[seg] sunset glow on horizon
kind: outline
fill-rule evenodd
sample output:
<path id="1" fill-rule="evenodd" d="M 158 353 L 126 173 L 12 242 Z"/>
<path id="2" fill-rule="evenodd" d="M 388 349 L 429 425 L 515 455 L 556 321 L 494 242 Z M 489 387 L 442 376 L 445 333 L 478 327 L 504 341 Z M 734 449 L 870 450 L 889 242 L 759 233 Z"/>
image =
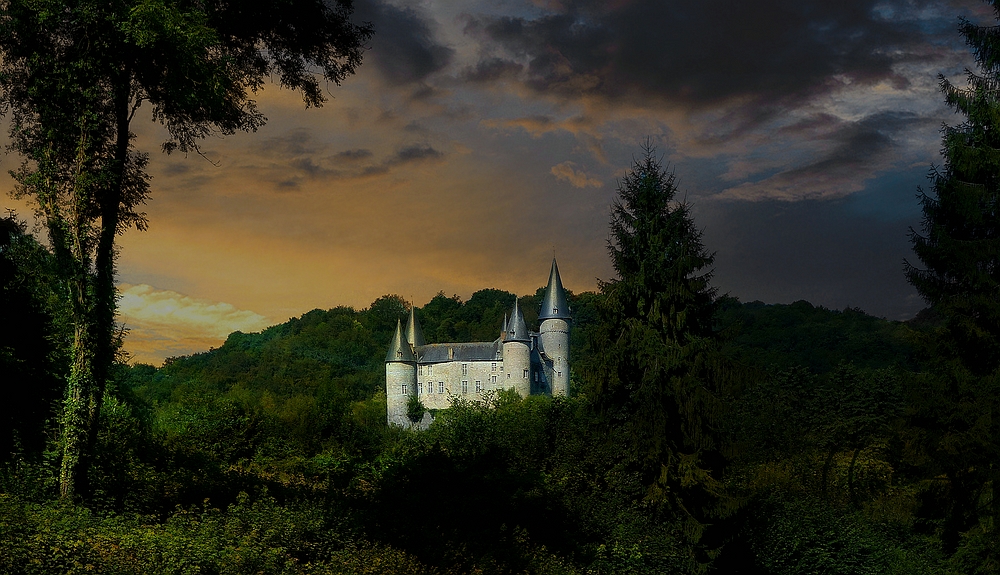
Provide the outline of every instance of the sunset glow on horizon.
<path id="1" fill-rule="evenodd" d="M 708 249 L 717 253 L 714 285 L 745 301 L 784 303 L 802 299 L 834 309 L 856 307 L 892 319 L 909 319 L 924 305 L 902 274 L 903 259 L 911 256 L 907 231 L 921 221 L 915 195 L 931 164 L 940 164 L 940 125 L 958 122 L 938 90 L 938 73 L 960 83 L 974 60 L 957 31 L 958 17 L 989 22 L 989 8 L 976 0 L 937 2 L 844 2 L 757 0 L 745 3 L 624 1 L 395 2 L 357 1 L 355 20 L 374 22 L 377 32 L 358 74 L 329 87 L 325 106 L 306 110 L 299 95 L 268 84 L 255 98 L 269 122 L 258 132 L 205 140 L 203 156 L 158 153 L 163 128 L 152 122 L 135 122 L 137 148 L 149 152 L 152 183 L 148 232 L 128 231 L 120 240 L 121 319 L 129 330 L 126 347 L 136 361 L 159 364 L 167 357 L 203 351 L 221 344 L 232 330 L 256 331 L 314 309 L 347 305 L 362 309 L 383 294 L 398 294 L 421 307 L 438 292 L 467 298 L 480 289 L 497 288 L 524 295 L 544 285 L 554 250 L 566 289 L 586 292 L 614 274 L 607 256 L 608 212 L 619 179 L 648 140 L 675 174 Z M 29 219 L 32 206 L 7 198 L 3 204 Z M 19 158 L 7 156 L 3 165 L 6 189 Z"/>

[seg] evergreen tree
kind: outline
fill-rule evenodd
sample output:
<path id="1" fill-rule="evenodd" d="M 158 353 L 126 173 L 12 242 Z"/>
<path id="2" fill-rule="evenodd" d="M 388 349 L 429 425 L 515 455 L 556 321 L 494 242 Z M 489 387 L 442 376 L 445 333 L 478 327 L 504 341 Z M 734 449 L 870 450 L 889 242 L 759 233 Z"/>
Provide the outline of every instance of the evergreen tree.
<path id="1" fill-rule="evenodd" d="M 923 234 L 910 230 L 914 252 L 927 269 L 921 269 L 905 262 L 907 278 L 930 305 L 947 318 L 947 328 L 956 353 L 973 373 L 984 375 L 1000 368 L 1000 153 L 1000 28 L 979 26 L 963 19 L 959 30 L 973 50 L 980 73 L 968 71 L 969 88 L 959 88 L 941 76 L 941 87 L 948 105 L 967 118 L 962 124 L 945 127 L 943 139 L 944 167 L 931 173 L 933 195 L 921 191 L 920 198 L 923 210 Z M 994 7 L 1000 17 L 1000 1 L 988 0 Z"/>
<path id="2" fill-rule="evenodd" d="M 599 284 L 603 295 L 601 324 L 594 331 L 593 349 L 601 350 L 590 376 L 595 403 L 615 434 L 626 439 L 648 487 L 647 499 L 678 511 L 687 518 L 690 536 L 697 541 L 706 518 L 716 512 L 722 496 L 719 480 L 724 462 L 715 432 L 722 406 L 720 394 L 722 382 L 711 319 L 715 310 L 715 290 L 710 284 L 713 255 L 707 252 L 691 217 L 689 205 L 676 199 L 675 176 L 663 168 L 649 145 L 619 183 L 618 196 L 612 207 L 609 252 L 618 278 Z"/>
<path id="3" fill-rule="evenodd" d="M 1000 482 L 1000 353 L 1000 147 L 1000 28 L 979 26 L 962 19 L 960 29 L 975 56 L 979 72 L 967 71 L 968 88 L 957 87 L 942 76 L 940 82 L 947 104 L 966 118 L 961 124 L 943 128 L 944 167 L 931 172 L 933 194 L 920 193 L 924 217 L 922 233 L 911 230 L 912 247 L 925 269 L 906 263 L 906 276 L 944 323 L 925 341 L 934 369 L 914 387 L 911 408 L 911 444 L 921 448 L 916 460 L 922 461 L 926 476 L 948 478 L 943 497 L 921 511 L 924 516 L 939 518 L 945 549 L 955 551 L 962 540 L 975 541 L 975 530 L 986 530 L 996 566 L 995 524 L 1000 518 L 1000 499 L 995 495 Z M 987 0 L 993 7 L 1000 20 L 1000 0 Z"/>

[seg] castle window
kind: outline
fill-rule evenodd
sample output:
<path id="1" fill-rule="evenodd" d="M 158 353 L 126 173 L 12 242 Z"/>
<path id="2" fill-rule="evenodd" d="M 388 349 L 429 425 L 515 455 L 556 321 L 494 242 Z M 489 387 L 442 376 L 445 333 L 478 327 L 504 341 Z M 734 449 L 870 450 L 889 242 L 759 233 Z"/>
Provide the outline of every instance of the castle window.
<path id="1" fill-rule="evenodd" d="M 401 394 L 403 395 L 407 395 L 408 390 L 407 388 L 408 386 L 406 384 L 402 384 L 401 387 Z"/>
<path id="2" fill-rule="evenodd" d="M 419 375 L 423 375 L 424 373 L 424 366 L 422 365 L 421 364 L 418 368 L 419 372 Z"/>
<path id="3" fill-rule="evenodd" d="M 482 384 L 481 380 L 477 380 L 475 389 L 476 393 L 478 393 L 482 392 Z"/>
<path id="4" fill-rule="evenodd" d="M 495 375 L 493 375 L 491 380 L 492 384 L 496 385 L 497 381 L 497 376 Z"/>
<path id="5" fill-rule="evenodd" d="M 493 362 L 495 363 L 492 363 L 491 371 L 496 371 L 497 369 L 497 363 Z"/>
<path id="6" fill-rule="evenodd" d="M 463 363 L 462 366 L 462 375 L 464 376 L 468 375 L 468 364 Z"/>
<path id="7" fill-rule="evenodd" d="M 529 370 L 528 369 L 524 369 L 523 372 L 523 378 L 527 379 L 528 378 L 528 374 Z"/>
<path id="8" fill-rule="evenodd" d="M 418 383 L 418 395 L 423 394 L 423 383 Z"/>
<path id="9" fill-rule="evenodd" d="M 509 372 L 507 375 L 508 380 L 509 379 L 510 379 L 511 376 Z"/>
<path id="10" fill-rule="evenodd" d="M 558 307 L 553 307 L 553 315 L 558 314 L 559 312 Z"/>
<path id="11" fill-rule="evenodd" d="M 461 383 L 462 387 L 462 393 L 464 394 L 468 394 L 468 381 L 464 379 Z"/>
<path id="12" fill-rule="evenodd" d="M 438 393 L 440 394 L 444 394 L 445 392 L 444 387 L 444 383 L 442 382 L 438 382 Z"/>
<path id="13" fill-rule="evenodd" d="M 427 393 L 429 394 L 433 394 L 434 392 L 434 387 L 433 382 L 428 381 L 427 384 Z"/>
<path id="14" fill-rule="evenodd" d="M 560 371 L 558 371 L 557 374 L 560 378 L 562 376 L 562 372 Z"/>
<path id="15" fill-rule="evenodd" d="M 397 359 L 401 359 L 402 357 L 402 350 L 397 350 L 396 355 L 397 353 Z"/>
<path id="16" fill-rule="evenodd" d="M 428 365 L 427 368 L 427 373 L 429 376 L 432 375 L 432 370 L 433 366 L 432 365 Z"/>

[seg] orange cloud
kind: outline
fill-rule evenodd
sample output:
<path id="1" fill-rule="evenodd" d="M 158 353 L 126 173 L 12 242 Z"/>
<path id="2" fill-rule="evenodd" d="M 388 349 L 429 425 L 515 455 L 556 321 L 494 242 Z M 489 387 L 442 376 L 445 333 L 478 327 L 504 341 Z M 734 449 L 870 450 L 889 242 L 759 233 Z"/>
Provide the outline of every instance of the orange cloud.
<path id="1" fill-rule="evenodd" d="M 584 188 L 588 186 L 595 187 L 599 187 L 603 186 L 603 182 L 595 178 L 590 177 L 582 170 L 574 170 L 575 164 L 569 160 L 552 167 L 550 171 L 557 179 L 567 181 L 576 188 Z"/>
<path id="2" fill-rule="evenodd" d="M 126 351 L 138 362 L 160 364 L 165 357 L 194 353 L 223 343 L 228 335 L 235 331 L 253 332 L 263 329 L 271 323 L 263 316 L 249 310 L 241 310 L 228 303 L 192 297 L 168 290 L 159 290 L 147 284 L 134 285 L 122 284 L 119 305 L 121 320 L 130 331 L 126 341 Z"/>

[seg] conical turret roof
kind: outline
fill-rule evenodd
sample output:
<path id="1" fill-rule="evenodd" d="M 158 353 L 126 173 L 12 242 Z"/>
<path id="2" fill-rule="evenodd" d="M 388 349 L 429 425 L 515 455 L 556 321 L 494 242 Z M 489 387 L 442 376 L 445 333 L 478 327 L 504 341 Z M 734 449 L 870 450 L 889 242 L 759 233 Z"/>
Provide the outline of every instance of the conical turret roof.
<path id="1" fill-rule="evenodd" d="M 412 347 L 422 346 L 426 344 L 422 331 L 415 314 L 415 309 L 411 306 L 408 322 L 405 330 L 406 340 Z"/>
<path id="2" fill-rule="evenodd" d="M 397 319 L 397 327 L 389 348 L 385 362 L 415 362 L 416 360 L 407 341 L 404 337 L 401 321 Z"/>
<path id="3" fill-rule="evenodd" d="M 570 319 L 569 308 L 565 292 L 561 280 L 555 258 L 553 258 L 548 285 L 543 300 L 539 316 L 539 320 L 552 319 Z"/>
<path id="4" fill-rule="evenodd" d="M 514 308 L 507 327 L 507 332 L 504 341 L 514 341 L 529 342 L 529 337 L 528 332 L 524 318 L 519 308 L 516 298 L 515 297 Z"/>

